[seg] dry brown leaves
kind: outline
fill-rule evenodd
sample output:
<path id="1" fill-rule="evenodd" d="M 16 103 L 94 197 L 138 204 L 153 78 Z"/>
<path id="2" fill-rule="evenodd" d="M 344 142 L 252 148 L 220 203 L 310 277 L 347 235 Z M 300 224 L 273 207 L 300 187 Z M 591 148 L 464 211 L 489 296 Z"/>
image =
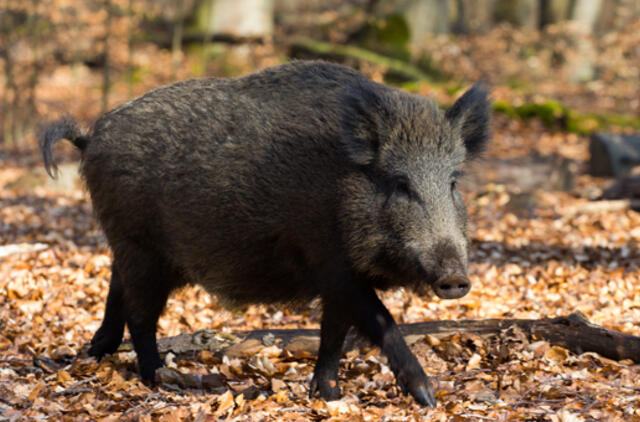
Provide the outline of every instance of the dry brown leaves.
<path id="1" fill-rule="evenodd" d="M 427 417 L 437 420 L 538 420 L 569 421 L 640 418 L 640 367 L 629 361 L 614 362 L 590 353 L 577 356 L 512 329 L 495 336 L 455 335 L 447 338 L 417 337 L 411 347 L 436 384 L 439 407 L 424 410 L 399 392 L 385 360 L 377 349 L 352 351 L 342 360 L 341 377 L 344 398 L 330 403 L 306 397 L 315 357 L 283 351 L 277 345 L 265 346 L 259 342 L 249 347 L 220 357 L 205 351 L 191 356 L 166 356 L 167 367 L 189 375 L 166 379 L 158 388 L 144 385 L 137 376 L 134 352 L 121 352 L 100 362 L 77 354 L 100 325 L 112 259 L 94 219 L 85 193 L 80 189 L 60 191 L 39 187 L 30 190 L 5 188 L 0 193 L 0 289 L 0 418 L 11 420 L 38 418 L 108 420 L 217 420 L 222 418 L 244 420 L 313 420 L 329 418 L 336 420 L 409 420 Z M 576 196 L 588 187 L 602 186 L 604 182 L 580 175 L 575 193 L 535 191 L 534 211 L 525 215 L 514 214 L 509 207 L 513 193 L 509 186 L 486 182 L 483 189 L 467 194 L 472 224 L 472 293 L 455 302 L 419 296 L 403 290 L 383 293 L 384 301 L 398 321 L 502 317 L 535 318 L 563 315 L 579 309 L 593 322 L 640 336 L 640 215 L 632 211 L 580 213 L 580 205 L 587 201 Z M 221 309 L 215 299 L 196 287 L 175 293 L 159 325 L 159 337 L 206 328 L 242 330 L 282 327 L 318 327 L 320 311 L 313 306 L 297 311 L 255 305 L 243 311 Z M 533 151 L 556 151 L 583 162 L 587 139 L 545 131 L 540 125 L 497 121 L 495 142 L 488 156 L 515 156 Z M 25 172 L 21 168 L 1 170 L 0 179 L 5 185 Z M 536 137 L 535 146 L 523 141 Z M 522 146 L 510 151 L 511 144 Z"/>
<path id="2" fill-rule="evenodd" d="M 13 183 L 27 173 L 12 157 L 0 171 L 0 295 L 0 420 L 25 420 L 47 418 L 58 420 L 321 420 L 533 420 L 566 421 L 611 420 L 640 420 L 640 366 L 628 361 L 614 362 L 590 353 L 576 355 L 512 329 L 492 337 L 456 335 L 445 338 L 426 336 L 415 338 L 411 346 L 436 386 L 439 407 L 425 410 L 400 393 L 384 358 L 376 348 L 349 352 L 341 362 L 342 399 L 331 403 L 306 397 L 315 357 L 260 344 L 221 356 L 206 351 L 187 356 L 166 355 L 167 367 L 188 375 L 171 378 L 171 372 L 157 388 L 144 385 L 137 376 L 134 352 L 120 352 L 99 362 L 79 355 L 81 346 L 90 340 L 102 320 L 112 257 L 92 216 L 88 197 L 80 188 L 57 190 L 48 185 L 33 188 Z M 608 182 L 580 175 L 575 189 L 567 193 L 548 189 L 533 191 L 526 212 L 513 205 L 521 193 L 517 187 L 495 182 L 496 168 L 482 168 L 482 161 L 469 177 L 478 188 L 466 194 L 472 226 L 471 265 L 472 293 L 457 301 L 445 301 L 400 290 L 382 293 L 383 300 L 399 323 L 443 319 L 522 318 L 552 317 L 580 310 L 594 323 L 640 336 L 640 214 L 629 210 L 582 212 L 587 196 Z M 158 335 L 164 337 L 201 329 L 240 330 L 318 327 L 320 312 L 314 304 L 297 311 L 255 305 L 243 310 L 226 310 L 200 288 L 188 288 L 173 295 L 159 324 Z M 486 158 L 512 159 L 535 153 L 543 155 L 555 154 L 583 165 L 587 158 L 587 138 L 546 130 L 539 122 L 525 122 L 496 116 L 494 139 Z M 45 97 L 57 98 L 56 77 L 64 79 L 71 70 L 62 68 L 47 81 Z M 152 60 L 153 50 L 137 56 L 135 60 Z M 35 153 L 17 161 L 31 163 L 39 161 Z"/>

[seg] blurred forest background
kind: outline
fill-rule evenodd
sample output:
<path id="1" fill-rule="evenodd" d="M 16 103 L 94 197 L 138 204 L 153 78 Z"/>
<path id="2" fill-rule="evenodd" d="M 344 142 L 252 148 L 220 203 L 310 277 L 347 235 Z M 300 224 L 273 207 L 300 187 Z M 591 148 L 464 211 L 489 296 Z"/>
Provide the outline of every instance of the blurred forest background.
<path id="1" fill-rule="evenodd" d="M 565 117 L 565 107 L 584 113 L 596 113 L 598 118 L 576 121 L 576 130 L 591 131 L 606 114 L 622 115 L 622 122 L 637 125 L 640 112 L 638 80 L 640 76 L 640 1 L 632 0 L 174 0 L 0 0 L 0 142 L 4 148 L 31 146 L 37 124 L 68 113 L 88 123 L 105 111 L 156 86 L 191 77 L 239 75 L 294 58 L 323 58 L 348 63 L 373 78 L 423 93 L 442 86 L 445 103 L 468 83 L 483 78 L 498 86 L 496 110 L 513 114 L 524 103 L 538 103 L 538 109 L 519 110 L 525 113 L 542 114 L 547 120 Z"/>

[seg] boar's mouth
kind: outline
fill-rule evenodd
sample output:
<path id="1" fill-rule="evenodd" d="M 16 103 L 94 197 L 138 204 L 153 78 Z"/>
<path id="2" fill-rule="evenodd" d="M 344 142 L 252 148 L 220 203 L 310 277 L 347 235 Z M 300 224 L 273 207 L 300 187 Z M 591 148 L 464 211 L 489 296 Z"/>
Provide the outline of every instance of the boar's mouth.
<path id="1" fill-rule="evenodd" d="M 416 291 L 420 291 L 425 282 L 425 274 L 421 274 L 421 267 L 417 261 L 404 259 L 385 250 L 379 250 L 374 259 L 375 265 L 371 275 L 374 287 L 381 289 L 397 287 L 408 287 Z M 430 282 L 435 282 L 436 278 L 434 275 Z"/>
<path id="2" fill-rule="evenodd" d="M 375 277 L 374 283 L 376 288 L 408 287 L 420 294 L 424 294 L 430 291 L 434 293 L 439 297 L 445 299 L 454 299 L 463 297 L 469 292 L 471 284 L 461 263 L 456 259 L 445 259 L 436 264 L 426 265 L 418 256 L 411 259 L 404 259 L 392 255 L 385 251 L 380 251 L 377 255 L 375 261 L 378 275 L 382 274 L 383 278 Z"/>

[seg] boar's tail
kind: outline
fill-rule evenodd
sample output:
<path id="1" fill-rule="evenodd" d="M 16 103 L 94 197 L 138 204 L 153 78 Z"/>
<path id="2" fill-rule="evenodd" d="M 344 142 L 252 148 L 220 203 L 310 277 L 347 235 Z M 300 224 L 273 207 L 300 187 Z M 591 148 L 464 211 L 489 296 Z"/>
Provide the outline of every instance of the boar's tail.
<path id="1" fill-rule="evenodd" d="M 88 136 L 83 132 L 74 119 L 67 117 L 50 124 L 42 133 L 39 138 L 39 143 L 43 156 L 45 168 L 47 172 L 52 178 L 56 178 L 57 174 L 57 166 L 54 159 L 52 151 L 52 145 L 62 138 L 69 140 L 78 148 L 82 151 L 86 148 L 89 140 Z"/>

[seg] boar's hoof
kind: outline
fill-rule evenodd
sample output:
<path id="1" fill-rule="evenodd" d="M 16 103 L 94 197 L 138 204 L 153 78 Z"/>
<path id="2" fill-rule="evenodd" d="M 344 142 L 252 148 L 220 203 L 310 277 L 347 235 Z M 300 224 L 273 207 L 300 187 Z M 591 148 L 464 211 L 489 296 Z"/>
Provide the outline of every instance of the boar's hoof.
<path id="1" fill-rule="evenodd" d="M 141 362 L 139 359 L 139 370 L 141 378 L 145 381 L 151 383 L 155 383 L 155 376 L 156 370 L 164 366 L 162 361 L 159 357 L 150 362 Z"/>
<path id="2" fill-rule="evenodd" d="M 431 407 L 436 407 L 436 401 L 434 393 L 429 381 L 427 377 L 417 377 L 406 383 L 401 381 L 400 380 L 399 385 L 404 395 L 410 394 L 420 405 Z"/>
<path id="3" fill-rule="evenodd" d="M 415 400 L 420 404 L 424 406 L 432 407 L 436 407 L 436 401 L 435 396 L 432 389 L 429 387 L 420 386 L 420 387 L 411 393 Z"/>
<path id="4" fill-rule="evenodd" d="M 119 337 L 111 335 L 107 332 L 105 332 L 101 327 L 95 334 L 91 341 L 91 345 L 88 351 L 89 356 L 93 356 L 99 360 L 106 354 L 111 354 L 116 352 L 121 342 L 121 336 Z"/>
<path id="5" fill-rule="evenodd" d="M 433 288 L 437 296 L 444 299 L 453 299 L 460 298 L 466 295 L 470 289 L 470 281 L 466 276 L 458 275 L 453 275 L 440 278 L 434 285 Z"/>
<path id="6" fill-rule="evenodd" d="M 428 377 L 424 373 L 420 367 L 420 371 L 411 371 L 409 367 L 408 370 L 402 371 L 396 375 L 396 382 L 404 395 L 410 394 L 420 405 L 431 407 L 436 407 L 436 399 Z M 418 364 L 417 361 L 414 363 Z"/>
<path id="7" fill-rule="evenodd" d="M 310 384 L 309 394 L 309 398 L 312 398 L 318 391 L 320 398 L 321 398 L 327 401 L 336 400 L 341 397 L 341 392 L 338 386 L 337 379 L 331 379 L 327 377 L 318 376 L 314 374 L 314 376 Z"/>

